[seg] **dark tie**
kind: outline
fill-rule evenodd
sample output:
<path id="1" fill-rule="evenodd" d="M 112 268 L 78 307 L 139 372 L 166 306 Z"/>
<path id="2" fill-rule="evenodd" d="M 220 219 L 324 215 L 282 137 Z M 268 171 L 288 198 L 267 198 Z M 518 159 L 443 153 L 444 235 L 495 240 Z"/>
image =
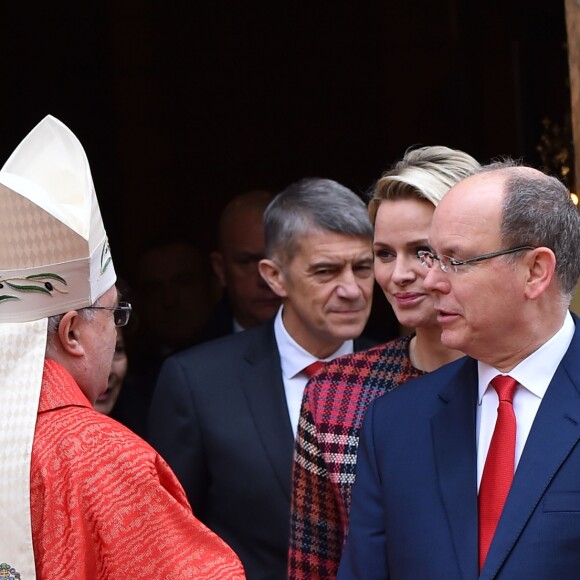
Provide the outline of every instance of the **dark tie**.
<path id="1" fill-rule="evenodd" d="M 490 382 L 497 392 L 499 400 L 497 420 L 491 441 L 482 476 L 478 498 L 479 510 L 479 566 L 481 571 L 484 563 L 513 479 L 515 464 L 516 420 L 512 404 L 515 391 L 518 383 L 512 377 L 499 375 Z"/>
<path id="2" fill-rule="evenodd" d="M 309 380 L 317 371 L 325 365 L 325 363 L 326 362 L 317 360 L 312 363 L 303 369 L 304 375 L 305 373 Z"/>

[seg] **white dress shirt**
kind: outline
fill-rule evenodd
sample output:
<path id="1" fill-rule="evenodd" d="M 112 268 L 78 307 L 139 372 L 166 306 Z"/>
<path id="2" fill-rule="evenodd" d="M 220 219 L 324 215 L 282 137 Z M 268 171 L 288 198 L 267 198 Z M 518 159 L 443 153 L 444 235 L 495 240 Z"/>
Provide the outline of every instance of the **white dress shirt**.
<path id="1" fill-rule="evenodd" d="M 275 337 L 280 355 L 282 375 L 289 414 L 294 436 L 296 435 L 303 394 L 309 378 L 302 372 L 305 367 L 318 360 L 330 361 L 339 356 L 353 353 L 353 340 L 344 341 L 339 349 L 324 359 L 318 359 L 303 348 L 292 338 L 285 328 L 282 319 L 282 306 L 276 316 L 274 324 Z"/>
<path id="2" fill-rule="evenodd" d="M 519 383 L 514 394 L 513 405 L 517 423 L 515 459 L 517 467 L 534 420 L 548 386 L 571 342 L 575 329 L 573 319 L 568 311 L 562 327 L 553 337 L 520 363 L 508 374 Z M 484 466 L 497 418 L 498 398 L 496 391 L 490 384 L 491 380 L 502 373 L 489 365 L 478 362 L 479 390 L 476 431 L 477 435 L 477 466 L 478 488 L 480 484 Z"/>
<path id="3" fill-rule="evenodd" d="M 234 318 L 233 319 L 233 333 L 243 332 L 243 331 L 247 329 L 245 328 Z"/>

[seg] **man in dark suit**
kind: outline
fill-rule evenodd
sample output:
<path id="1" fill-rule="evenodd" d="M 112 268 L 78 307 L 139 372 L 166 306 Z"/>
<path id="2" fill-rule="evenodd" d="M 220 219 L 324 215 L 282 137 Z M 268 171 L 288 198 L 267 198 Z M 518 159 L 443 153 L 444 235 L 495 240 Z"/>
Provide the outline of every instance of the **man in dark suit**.
<path id="1" fill-rule="evenodd" d="M 363 202 L 354 193 L 332 180 L 307 178 L 289 186 L 272 201 L 264 215 L 267 258 L 260 261 L 260 273 L 283 303 L 274 320 L 246 331 L 207 343 L 168 358 L 163 367 L 156 386 L 149 424 L 150 440 L 177 473 L 199 518 L 223 537 L 240 557 L 249 580 L 286 578 L 289 535 L 290 488 L 294 440 L 302 396 L 309 375 L 306 367 L 371 345 L 353 343 L 365 326 L 370 311 L 373 283 L 372 228 Z"/>
<path id="2" fill-rule="evenodd" d="M 556 179 L 515 163 L 503 162 L 489 166 L 453 187 L 435 211 L 430 236 L 432 251 L 418 252 L 429 272 L 424 285 L 434 293 L 443 344 L 469 355 L 377 400 L 367 411 L 358 459 L 348 539 L 338 577 L 342 579 L 360 578 L 403 579 L 578 579 L 580 573 L 580 331 L 568 308 L 580 271 L 580 218 L 565 187 Z"/>
<path id="3" fill-rule="evenodd" d="M 201 334 L 201 341 L 207 341 L 256 326 L 274 317 L 280 305 L 280 300 L 259 274 L 259 261 L 264 258 L 265 246 L 263 222 L 264 211 L 273 198 L 273 193 L 261 190 L 251 190 L 238 195 L 228 202 L 220 216 L 217 231 L 217 247 L 210 255 L 211 263 L 217 279 L 223 291 L 223 296 L 213 310 Z"/>

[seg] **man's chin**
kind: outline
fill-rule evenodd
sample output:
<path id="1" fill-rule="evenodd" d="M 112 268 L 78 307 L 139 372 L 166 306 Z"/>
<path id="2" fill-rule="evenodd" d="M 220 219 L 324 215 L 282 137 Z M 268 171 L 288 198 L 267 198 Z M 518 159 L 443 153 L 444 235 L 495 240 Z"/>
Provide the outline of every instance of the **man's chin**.
<path id="1" fill-rule="evenodd" d="M 450 349 L 462 351 L 462 347 L 465 347 L 465 342 L 462 337 L 457 331 L 453 331 L 448 329 L 443 329 L 441 333 L 441 342 L 445 347 Z"/>
<path id="2" fill-rule="evenodd" d="M 365 327 L 366 323 L 366 317 L 364 320 L 360 320 L 347 322 L 333 326 L 333 335 L 338 339 L 342 341 L 355 339 L 359 337 L 362 333 Z"/>

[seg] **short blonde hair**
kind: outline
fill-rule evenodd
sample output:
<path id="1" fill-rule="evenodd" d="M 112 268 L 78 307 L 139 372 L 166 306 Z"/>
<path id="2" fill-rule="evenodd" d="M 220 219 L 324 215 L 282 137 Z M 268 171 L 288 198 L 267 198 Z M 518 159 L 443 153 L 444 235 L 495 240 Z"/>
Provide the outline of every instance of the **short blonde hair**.
<path id="1" fill-rule="evenodd" d="M 426 146 L 415 149 L 408 149 L 403 158 L 381 176 L 374 186 L 369 203 L 368 209 L 370 220 L 374 224 L 378 208 L 383 200 L 390 199 L 414 197 L 427 200 L 436 206 L 451 187 L 480 168 L 480 164 L 471 156 L 460 150 L 456 150 L 443 146 Z"/>

